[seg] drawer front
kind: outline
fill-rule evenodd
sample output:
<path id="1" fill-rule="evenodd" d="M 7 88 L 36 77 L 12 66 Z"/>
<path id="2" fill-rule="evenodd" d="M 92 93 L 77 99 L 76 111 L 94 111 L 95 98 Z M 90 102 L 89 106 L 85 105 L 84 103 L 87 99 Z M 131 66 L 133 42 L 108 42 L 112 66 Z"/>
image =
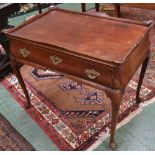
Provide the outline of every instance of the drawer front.
<path id="1" fill-rule="evenodd" d="M 111 86 L 112 80 L 112 71 L 106 67 L 104 66 L 97 66 L 93 64 L 90 61 L 82 59 L 57 51 L 49 49 L 43 47 L 39 47 L 31 44 L 20 41 L 15 40 L 11 40 L 11 54 L 19 59 L 23 60 L 44 66 L 51 69 L 65 73 L 79 77 L 84 78 L 84 79 L 108 86 Z"/>

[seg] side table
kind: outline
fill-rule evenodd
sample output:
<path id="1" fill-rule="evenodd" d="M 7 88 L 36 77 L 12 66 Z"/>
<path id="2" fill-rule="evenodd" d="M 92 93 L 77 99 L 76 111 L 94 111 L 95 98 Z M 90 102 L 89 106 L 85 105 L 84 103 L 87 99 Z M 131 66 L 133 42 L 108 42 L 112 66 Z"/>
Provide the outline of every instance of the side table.
<path id="1" fill-rule="evenodd" d="M 45 68 L 71 75 L 78 78 L 83 79 L 89 83 L 94 83 L 97 87 L 105 90 L 106 94 L 111 100 L 112 111 L 111 132 L 110 145 L 112 149 L 116 149 L 116 143 L 114 137 L 119 113 L 119 109 L 126 86 L 141 64 L 142 64 L 142 68 L 138 85 L 136 97 L 137 104 L 140 100 L 139 95 L 141 86 L 149 59 L 149 49 L 150 45 L 149 40 L 149 31 L 151 27 L 151 24 L 137 22 L 128 20 L 109 17 L 103 17 L 92 14 L 71 11 L 55 8 L 52 9 L 41 15 L 36 16 L 23 24 L 7 33 L 10 41 L 11 57 L 11 61 L 12 67 L 22 87 L 26 97 L 27 102 L 25 105 L 26 109 L 30 107 L 30 99 L 18 67 L 17 67 L 19 63 L 27 64 L 39 68 Z"/>

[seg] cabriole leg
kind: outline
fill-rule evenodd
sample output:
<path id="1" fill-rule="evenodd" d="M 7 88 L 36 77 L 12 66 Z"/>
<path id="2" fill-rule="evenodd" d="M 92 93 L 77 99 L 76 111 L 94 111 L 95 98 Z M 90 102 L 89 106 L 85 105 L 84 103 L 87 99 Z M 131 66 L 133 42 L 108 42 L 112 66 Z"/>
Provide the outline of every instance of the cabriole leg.
<path id="1" fill-rule="evenodd" d="M 114 4 L 116 17 L 120 17 L 119 18 L 121 17 L 120 8 L 120 4 Z"/>
<path id="2" fill-rule="evenodd" d="M 109 93 L 108 97 L 109 96 L 111 98 L 112 112 L 111 128 L 110 141 L 110 146 L 114 151 L 116 148 L 115 135 L 116 127 L 118 120 L 120 106 L 124 92 L 125 91 L 115 90 L 110 90 Z"/>
<path id="3" fill-rule="evenodd" d="M 141 102 L 140 93 L 141 86 L 143 81 L 144 77 L 147 67 L 149 60 L 150 56 L 148 53 L 148 55 L 145 59 L 142 65 L 142 66 L 141 70 L 138 84 L 137 88 L 136 97 L 136 103 L 140 103 Z"/>
<path id="4" fill-rule="evenodd" d="M 28 109 L 29 107 L 30 109 L 30 100 L 26 87 L 23 79 L 21 75 L 20 70 L 18 66 L 18 62 L 14 60 L 11 60 L 11 64 L 13 71 L 15 74 L 19 82 L 19 83 L 21 86 L 26 98 L 26 102 L 27 101 L 25 105 L 23 106 Z"/>

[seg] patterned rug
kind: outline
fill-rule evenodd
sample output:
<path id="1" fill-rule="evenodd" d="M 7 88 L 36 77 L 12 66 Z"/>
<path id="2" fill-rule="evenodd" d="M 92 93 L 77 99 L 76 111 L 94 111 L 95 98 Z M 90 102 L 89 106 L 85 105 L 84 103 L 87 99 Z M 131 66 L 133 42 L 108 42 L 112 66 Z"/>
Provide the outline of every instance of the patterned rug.
<path id="1" fill-rule="evenodd" d="M 73 81 L 62 75 L 51 71 L 47 71 L 39 70 L 33 68 L 29 66 L 23 66 L 21 69 L 28 90 L 31 97 L 31 102 L 33 106 L 30 109 L 26 110 L 29 114 L 38 124 L 50 138 L 57 146 L 61 150 L 86 150 L 98 145 L 98 139 L 103 139 L 109 135 L 110 124 L 111 120 L 111 109 L 110 102 L 105 93 L 105 92 Z M 132 114 L 142 109 L 143 106 L 151 99 L 155 96 L 155 90 L 154 88 L 144 84 L 141 91 L 141 96 L 143 99 L 143 103 L 139 105 L 136 104 L 135 99 L 135 95 L 137 83 L 135 79 L 132 79 L 129 84 L 127 88 L 121 105 L 119 121 L 120 122 L 126 118 L 131 117 Z M 21 88 L 16 77 L 12 74 L 10 74 L 1 82 L 10 92 L 15 98 L 22 107 L 25 102 L 24 96 Z"/>
<path id="2" fill-rule="evenodd" d="M 14 129 L 4 117 L 0 115 L 0 151 L 33 151 L 34 149 L 18 132 Z"/>
<path id="3" fill-rule="evenodd" d="M 38 124 L 44 131 L 49 137 L 57 146 L 61 150 L 92 150 L 100 144 L 109 134 L 111 118 L 111 109 L 110 102 L 105 93 L 103 89 L 103 91 L 84 85 L 70 79 L 61 74 L 56 73 L 51 71 L 45 71 L 36 69 L 29 66 L 23 66 L 21 69 L 28 90 L 31 98 L 32 107 L 26 111 Z M 143 109 L 143 107 L 149 104 L 151 99 L 155 100 L 155 85 L 154 81 L 155 77 L 155 52 L 151 53 L 151 58 L 141 91 L 141 96 L 143 100 L 141 104 L 137 105 L 135 101 L 135 97 L 137 82 L 139 75 L 139 69 L 131 81 L 126 89 L 126 92 L 123 99 L 120 110 L 119 121 L 118 127 L 127 122 L 139 112 Z M 14 75 L 10 74 L 1 82 L 10 92 L 17 101 L 23 107 L 25 101 L 23 93 L 18 81 Z M 154 37 L 154 33 L 152 33 L 151 37 Z M 151 45 L 153 51 L 153 41 Z"/>

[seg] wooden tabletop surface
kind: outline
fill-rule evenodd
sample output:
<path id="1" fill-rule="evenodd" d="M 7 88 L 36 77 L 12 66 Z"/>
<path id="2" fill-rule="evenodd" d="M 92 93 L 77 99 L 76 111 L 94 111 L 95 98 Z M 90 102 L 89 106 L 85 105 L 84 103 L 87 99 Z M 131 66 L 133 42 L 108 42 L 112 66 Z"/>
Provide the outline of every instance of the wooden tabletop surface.
<path id="1" fill-rule="evenodd" d="M 144 34 L 148 30 L 148 26 L 137 24 L 114 20 L 106 18 L 101 18 L 84 14 L 80 14 L 76 12 L 70 11 L 66 11 L 59 9 L 54 9 L 40 16 L 27 24 L 27 23 L 11 32 L 9 35 L 33 41 L 37 43 L 42 43 L 59 47 L 72 51 L 75 53 L 93 57 L 103 60 L 111 62 L 119 63 L 123 63 L 126 58 L 139 41 L 141 40 Z"/>

